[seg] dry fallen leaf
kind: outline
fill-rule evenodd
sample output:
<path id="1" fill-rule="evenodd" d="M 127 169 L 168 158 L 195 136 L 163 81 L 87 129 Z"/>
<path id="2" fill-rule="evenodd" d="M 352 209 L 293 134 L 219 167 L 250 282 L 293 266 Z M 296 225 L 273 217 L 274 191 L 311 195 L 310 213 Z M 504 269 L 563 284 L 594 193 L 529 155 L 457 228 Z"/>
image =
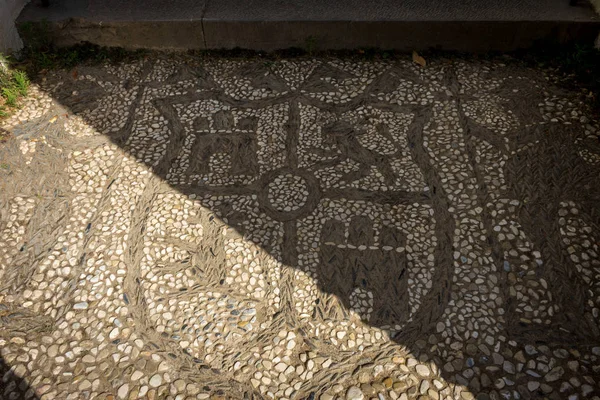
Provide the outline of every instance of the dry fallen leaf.
<path id="1" fill-rule="evenodd" d="M 77 69 L 73 69 L 72 74 L 73 79 L 75 79 L 75 81 L 78 77 L 78 73 Z"/>
<path id="2" fill-rule="evenodd" d="M 56 116 L 54 116 L 54 117 L 49 120 L 49 121 L 51 124 L 55 123 L 58 117 Z"/>
<path id="3" fill-rule="evenodd" d="M 426 60 L 422 57 L 415 51 L 413 51 L 412 58 L 414 63 L 416 63 L 424 67 L 426 66 Z"/>

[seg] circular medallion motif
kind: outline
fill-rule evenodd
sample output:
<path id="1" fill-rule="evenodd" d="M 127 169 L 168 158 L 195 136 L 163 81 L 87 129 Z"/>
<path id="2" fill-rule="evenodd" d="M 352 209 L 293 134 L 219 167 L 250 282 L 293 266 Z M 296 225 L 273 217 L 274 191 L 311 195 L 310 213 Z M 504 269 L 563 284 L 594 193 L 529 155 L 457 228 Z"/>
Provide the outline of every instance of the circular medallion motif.
<path id="1" fill-rule="evenodd" d="M 299 176 L 288 173 L 287 174 L 278 176 L 271 182 L 268 185 L 268 199 L 272 207 L 279 212 L 288 212 L 295 211 L 305 205 L 309 194 L 308 187 L 305 180 L 300 176 Z"/>
<path id="2" fill-rule="evenodd" d="M 263 189 L 258 192 L 259 203 L 264 212 L 274 219 L 283 222 L 293 220 L 310 213 L 315 209 L 321 197 L 321 193 L 319 183 L 313 174 L 308 171 L 301 169 L 293 169 L 285 167 L 280 169 L 274 170 L 267 173 L 261 178 L 259 186 Z"/>

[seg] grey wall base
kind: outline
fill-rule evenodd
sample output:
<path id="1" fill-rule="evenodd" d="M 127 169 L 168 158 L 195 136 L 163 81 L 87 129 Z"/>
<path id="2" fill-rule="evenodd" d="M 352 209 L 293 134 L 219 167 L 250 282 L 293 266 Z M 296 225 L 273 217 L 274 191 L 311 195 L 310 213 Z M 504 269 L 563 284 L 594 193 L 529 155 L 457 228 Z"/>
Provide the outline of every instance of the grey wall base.
<path id="1" fill-rule="evenodd" d="M 183 50 L 196 49 L 243 48 L 268 51 L 292 47 L 310 47 L 314 49 L 342 49 L 364 47 L 405 50 L 436 48 L 463 51 L 507 51 L 529 47 L 540 40 L 562 43 L 575 40 L 593 43 L 600 31 L 600 19 L 590 6 L 569 6 L 568 0 L 286 0 L 53 0 L 48 8 L 40 7 L 39 0 L 34 0 L 22 11 L 19 21 L 47 25 L 47 33 L 56 45 L 63 46 L 85 41 L 101 45 L 130 48 L 171 49 Z"/>
<path id="2" fill-rule="evenodd" d="M 539 21 L 533 22 L 503 21 L 419 21 L 345 22 L 341 21 L 317 22 L 248 22 L 204 21 L 204 31 L 207 48 L 227 48 L 238 47 L 260 50 L 272 50 L 289 47 L 305 47 L 310 46 L 316 49 L 341 49 L 365 47 L 374 47 L 386 49 L 417 50 L 436 48 L 447 50 L 484 52 L 489 51 L 509 51 L 521 48 L 528 48 L 538 41 L 543 40 L 561 43 L 577 40 L 593 42 L 600 29 L 600 25 L 596 23 L 575 23 Z"/>
<path id="3" fill-rule="evenodd" d="M 60 47 L 71 46 L 83 42 L 88 42 L 102 46 L 121 47 L 128 49 L 172 49 L 176 50 L 195 49 L 205 49 L 202 21 L 144 21 L 128 22 L 120 21 L 100 22 L 74 18 L 67 21 L 46 23 L 44 29 L 50 37 L 52 43 Z"/>
<path id="4" fill-rule="evenodd" d="M 14 22 L 17 17 L 27 2 L 29 0 L 0 0 L 0 52 L 19 51 L 23 45 L 16 28 Z"/>
<path id="5" fill-rule="evenodd" d="M 104 46 L 116 46 L 132 49 L 140 48 L 184 50 L 193 49 L 229 49 L 237 47 L 268 51 L 292 47 L 319 49 L 342 49 L 368 47 L 403 50 L 420 50 L 434 48 L 449 50 L 478 52 L 495 51 L 508 51 L 530 47 L 540 40 L 562 43 L 578 40 L 593 43 L 597 37 L 600 27 L 598 22 L 505 21 L 447 21 L 385 21 L 381 22 L 307 21 L 173 21 L 99 22 L 80 19 L 72 19 L 67 21 L 47 23 L 47 33 L 57 46 L 70 46 L 84 41 Z"/>

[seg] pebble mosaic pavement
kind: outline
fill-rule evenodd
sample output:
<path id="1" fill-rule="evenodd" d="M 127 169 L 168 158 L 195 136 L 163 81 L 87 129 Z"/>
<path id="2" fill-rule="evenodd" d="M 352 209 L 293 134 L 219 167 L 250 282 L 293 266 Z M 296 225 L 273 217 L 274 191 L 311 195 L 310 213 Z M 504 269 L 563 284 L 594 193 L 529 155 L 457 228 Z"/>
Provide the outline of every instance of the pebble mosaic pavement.
<path id="1" fill-rule="evenodd" d="M 0 200 L 0 398 L 11 399 L 482 399 L 600 399 L 600 126 L 578 94 L 561 88 L 553 71 L 533 70 L 514 62 L 432 59 L 425 68 L 404 61 L 356 61 L 341 59 L 244 60 L 158 55 L 127 63 L 49 72 L 20 112 L 3 125 L 18 136 L 4 148 L 15 150 L 10 161 L 5 154 L 0 179 L 5 190 Z"/>

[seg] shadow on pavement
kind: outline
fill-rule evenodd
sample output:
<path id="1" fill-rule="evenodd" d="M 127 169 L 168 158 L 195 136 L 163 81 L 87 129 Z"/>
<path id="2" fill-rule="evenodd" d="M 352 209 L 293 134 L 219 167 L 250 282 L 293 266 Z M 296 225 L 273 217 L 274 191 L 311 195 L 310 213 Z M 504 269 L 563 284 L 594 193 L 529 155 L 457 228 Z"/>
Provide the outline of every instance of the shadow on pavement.
<path id="1" fill-rule="evenodd" d="M 6 363 L 4 359 L 0 358 L 0 375 L 2 376 L 0 385 L 2 396 L 2 398 L 12 400 L 31 399 L 35 400 L 39 398 L 35 392 L 35 389 L 30 387 L 28 381 L 24 376 L 20 375 L 10 367 L 10 365 Z"/>
<path id="2" fill-rule="evenodd" d="M 197 247 L 171 242 L 193 255 L 163 268 L 199 271 L 206 287 L 251 300 L 260 286 L 265 299 L 277 298 L 280 307 L 264 306 L 265 338 L 278 326 L 297 330 L 307 348 L 330 354 L 344 367 L 314 372 L 313 383 L 295 392 L 299 399 L 330 392 L 337 378 L 357 379 L 353 372 L 390 360 L 400 350 L 383 342 L 359 345 L 355 335 L 335 334 L 335 328 L 351 321 L 378 329 L 433 371 L 409 367 L 405 372 L 429 381 L 438 370 L 443 380 L 466 388 L 461 398 L 564 398 L 586 392 L 598 395 L 597 368 L 591 348 L 598 342 L 598 257 L 591 250 L 600 225 L 600 168 L 583 155 L 600 156 L 600 145 L 582 136 L 583 124 L 550 121 L 536 103 L 544 99 L 539 91 L 552 86 L 521 66 L 501 68 L 493 63 L 435 60 L 424 71 L 405 63 L 373 63 L 313 60 L 266 62 L 153 56 L 138 63 L 105 68 L 80 66 L 74 71 L 49 74 L 42 86 L 73 116 L 58 118 L 62 124 L 77 116 L 152 170 L 162 183 L 137 198 L 138 219 L 158 208 L 151 202 L 171 191 L 198 201 L 208 212 L 213 229 Z M 273 260 L 260 276 L 267 284 L 252 286 L 252 273 L 245 275 L 242 261 L 242 282 L 228 271 L 228 249 L 246 245 L 239 240 L 218 249 L 219 238 L 206 237 L 218 227 L 233 228 L 249 243 L 254 243 Z M 357 384 L 371 398 L 381 388 L 413 396 L 460 396 L 460 392 L 430 383 L 404 386 L 384 381 Z M 331 329 L 331 338 L 315 334 L 315 327 Z M 491 82 L 485 90 L 477 85 L 479 81 Z M 280 276 L 265 270 L 281 267 Z M 257 387 L 247 390 L 261 396 Z M 252 257 L 240 250 L 241 259 Z M 468 74 L 480 70 L 483 77 Z"/>

